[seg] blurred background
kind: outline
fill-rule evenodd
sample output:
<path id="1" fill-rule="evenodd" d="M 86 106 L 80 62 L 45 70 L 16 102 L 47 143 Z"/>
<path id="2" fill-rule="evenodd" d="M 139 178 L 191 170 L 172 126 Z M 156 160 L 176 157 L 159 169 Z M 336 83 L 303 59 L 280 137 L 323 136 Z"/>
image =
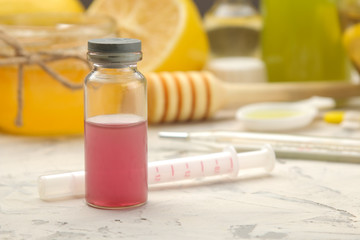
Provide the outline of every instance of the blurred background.
<path id="1" fill-rule="evenodd" d="M 202 16 L 204 15 L 206 11 L 208 11 L 213 4 L 214 4 L 215 0 L 196 0 L 193 2 L 195 2 Z M 82 4 L 87 8 L 93 0 L 81 0 Z M 259 5 L 259 0 L 253 0 L 254 6 L 258 7 Z"/>
<path id="2" fill-rule="evenodd" d="M 195 2 L 201 14 L 204 15 L 204 14 L 213 4 L 215 0 L 196 0 L 193 2 Z M 86 8 L 88 7 L 93 0 L 81 0 L 81 1 Z M 258 2 L 257 0 L 256 2 Z"/>
<path id="3" fill-rule="evenodd" d="M 9 133 L 36 135 L 60 135 L 83 134 L 83 80 L 90 70 L 86 55 L 86 41 L 93 38 L 116 37 L 138 38 L 142 40 L 143 59 L 139 64 L 139 70 L 146 75 L 154 71 L 159 78 L 148 77 L 150 89 L 160 83 L 162 90 L 149 91 L 149 124 L 211 120 L 219 110 L 240 107 L 250 103 L 273 101 L 296 101 L 316 95 L 331 97 L 339 101 L 360 95 L 358 71 L 360 64 L 360 2 L 353 0 L 174 0 L 169 1 L 151 0 L 49 0 L 45 2 L 24 0 L 5 0 L 0 12 L 0 73 L 2 77 L 0 93 L 0 130 Z M 175 71 L 183 73 L 182 77 L 198 88 L 191 91 L 179 83 Z M 179 102 L 190 98 L 201 104 L 195 108 L 191 102 Z M 171 73 L 168 83 L 160 73 L 165 71 Z M 170 110 L 168 102 L 179 101 Z M 196 86 L 194 79 L 200 79 L 201 84 Z M 211 92 L 206 98 L 203 88 Z M 176 96 L 180 92 L 185 92 L 187 96 Z M 177 88 L 169 90 L 175 83 Z M 185 108 L 188 113 L 181 115 Z M 159 102 L 166 104 L 160 107 Z"/>

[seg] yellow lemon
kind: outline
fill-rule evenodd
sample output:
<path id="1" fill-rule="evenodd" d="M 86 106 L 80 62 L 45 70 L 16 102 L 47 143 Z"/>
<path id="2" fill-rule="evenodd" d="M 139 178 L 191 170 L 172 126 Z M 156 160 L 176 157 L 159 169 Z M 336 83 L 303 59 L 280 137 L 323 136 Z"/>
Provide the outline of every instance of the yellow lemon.
<path id="1" fill-rule="evenodd" d="M 344 31 L 343 41 L 345 48 L 351 60 L 354 64 L 359 73 L 360 71 L 360 24 L 356 24 L 346 29 L 345 33 Z"/>
<path id="2" fill-rule="evenodd" d="M 46 1 L 38 0 L 0 0 L 0 15 L 16 14 L 25 13 L 79 13 L 84 11 L 83 7 L 79 0 L 44 0 Z"/>
<path id="3" fill-rule="evenodd" d="M 155 71 L 190 70 L 198 70 L 202 68 L 207 59 L 209 47 L 207 37 L 202 25 L 201 17 L 194 3 L 190 0 L 95 0 L 86 11 L 90 14 L 104 14 L 113 17 L 117 23 L 117 35 L 120 37 L 136 38 L 142 40 L 144 59 L 139 63 L 142 72 Z"/>

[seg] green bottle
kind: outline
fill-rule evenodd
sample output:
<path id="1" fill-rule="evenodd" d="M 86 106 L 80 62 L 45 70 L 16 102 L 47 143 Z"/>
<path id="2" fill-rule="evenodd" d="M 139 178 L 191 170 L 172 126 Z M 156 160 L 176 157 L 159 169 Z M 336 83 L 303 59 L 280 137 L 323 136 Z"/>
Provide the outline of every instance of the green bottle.
<path id="1" fill-rule="evenodd" d="M 350 69 L 347 57 L 341 43 L 341 33 L 336 3 L 336 0 L 262 0 L 263 29 L 262 38 L 262 57 L 266 65 L 269 82 L 308 81 L 345 81 L 350 79 Z"/>

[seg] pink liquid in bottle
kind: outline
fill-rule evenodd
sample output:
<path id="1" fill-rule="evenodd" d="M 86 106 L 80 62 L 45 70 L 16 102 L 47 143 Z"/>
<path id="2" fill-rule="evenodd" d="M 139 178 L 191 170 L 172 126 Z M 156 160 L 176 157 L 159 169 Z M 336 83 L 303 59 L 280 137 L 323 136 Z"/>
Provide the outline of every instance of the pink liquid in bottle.
<path id="1" fill-rule="evenodd" d="M 100 208 L 120 208 L 140 205 L 146 202 L 147 198 L 147 122 L 139 116 L 127 114 L 116 114 L 112 115 L 103 115 L 92 117 L 86 120 L 85 125 L 85 152 L 86 200 L 89 205 Z"/>

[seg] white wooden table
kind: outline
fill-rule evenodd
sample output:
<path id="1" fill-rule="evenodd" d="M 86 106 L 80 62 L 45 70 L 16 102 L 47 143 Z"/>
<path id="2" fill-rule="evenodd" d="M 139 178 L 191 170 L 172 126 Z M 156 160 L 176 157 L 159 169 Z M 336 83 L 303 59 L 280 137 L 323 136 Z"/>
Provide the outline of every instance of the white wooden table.
<path id="1" fill-rule="evenodd" d="M 101 210 L 88 207 L 82 198 L 63 201 L 45 202 L 39 199 L 37 189 L 37 179 L 39 175 L 79 170 L 83 169 L 83 137 L 42 138 L 38 137 L 25 137 L 0 134 L 0 239 L 53 239 L 57 240 L 108 239 L 265 239 L 322 239 L 326 240 L 335 239 L 360 239 L 360 164 L 293 160 L 279 160 L 271 175 L 231 180 L 225 179 L 219 182 L 199 183 L 188 186 L 150 189 L 148 203 L 138 208 L 122 210 Z M 149 126 L 149 161 L 172 158 L 191 153 L 189 144 L 178 143 L 168 140 L 159 139 L 156 134 L 160 131 L 242 130 L 241 124 L 229 118 L 200 123 Z M 293 132 L 323 136 L 360 138 L 360 131 L 347 132 L 334 125 L 329 125 L 319 121 L 304 129 Z"/>

